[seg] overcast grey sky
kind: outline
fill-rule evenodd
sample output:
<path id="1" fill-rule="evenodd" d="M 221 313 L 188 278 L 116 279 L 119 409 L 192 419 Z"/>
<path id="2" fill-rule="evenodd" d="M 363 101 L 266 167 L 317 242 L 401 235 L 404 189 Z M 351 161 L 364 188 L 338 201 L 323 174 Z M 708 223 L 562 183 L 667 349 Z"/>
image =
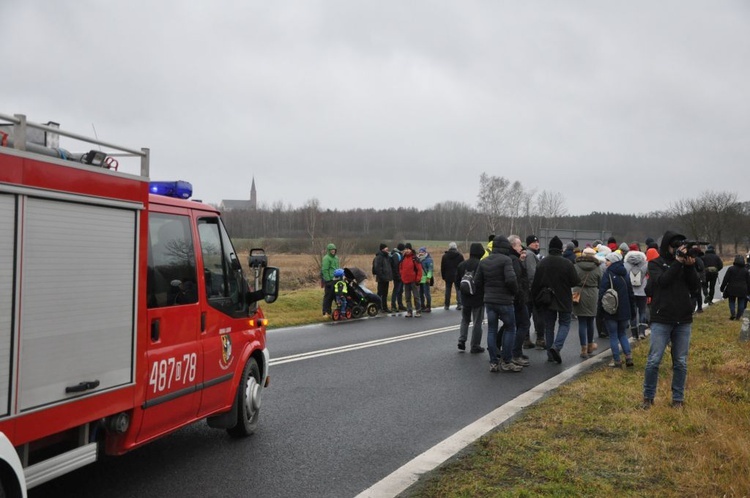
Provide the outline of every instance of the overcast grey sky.
<path id="1" fill-rule="evenodd" d="M 747 190 L 750 153 L 750 1 L 707 1 L 362 1 L 1 0 L 0 113 L 23 113 L 33 122 L 57 121 L 70 131 L 91 135 L 93 124 L 101 140 L 152 150 L 151 179 L 182 179 L 192 182 L 196 197 L 215 204 L 224 199 L 247 199 L 254 175 L 260 203 L 299 206 L 315 196 L 324 209 L 426 207 L 449 200 L 475 205 L 481 172 L 520 181 L 528 190 L 561 192 L 571 215 L 602 211 L 637 213 L 666 209 L 672 201 L 700 196 L 705 190 L 737 192 L 739 200 L 750 200 Z"/>

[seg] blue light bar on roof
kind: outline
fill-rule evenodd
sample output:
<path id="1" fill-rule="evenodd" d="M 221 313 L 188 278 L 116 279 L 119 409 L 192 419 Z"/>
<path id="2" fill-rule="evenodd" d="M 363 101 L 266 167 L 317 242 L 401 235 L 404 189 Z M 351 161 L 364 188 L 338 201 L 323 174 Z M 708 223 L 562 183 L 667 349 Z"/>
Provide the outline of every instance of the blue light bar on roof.
<path id="1" fill-rule="evenodd" d="M 192 196 L 192 187 L 191 183 L 184 181 L 151 181 L 149 188 L 151 193 L 175 198 L 188 199 Z"/>

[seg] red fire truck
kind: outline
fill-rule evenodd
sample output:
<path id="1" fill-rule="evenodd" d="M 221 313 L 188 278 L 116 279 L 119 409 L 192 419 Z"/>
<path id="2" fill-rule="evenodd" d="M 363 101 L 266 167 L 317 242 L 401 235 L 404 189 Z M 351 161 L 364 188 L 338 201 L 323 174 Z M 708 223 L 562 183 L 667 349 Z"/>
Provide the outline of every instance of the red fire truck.
<path id="1" fill-rule="evenodd" d="M 200 419 L 237 437 L 252 434 L 257 427 L 262 389 L 268 386 L 269 353 L 266 347 L 266 320 L 257 302 L 274 302 L 278 295 L 279 270 L 268 266 L 264 250 L 251 249 L 246 276 L 216 208 L 189 199 L 191 186 L 186 182 L 149 182 L 149 149 L 130 149 L 63 131 L 54 123 L 31 123 L 24 115 L 0 115 L 0 496 L 26 496 L 27 489 L 95 461 L 101 454 L 119 455 Z M 97 146 L 88 152 L 75 155 L 59 147 L 59 136 Z M 120 160 L 139 160 L 139 174 L 118 171 Z"/>

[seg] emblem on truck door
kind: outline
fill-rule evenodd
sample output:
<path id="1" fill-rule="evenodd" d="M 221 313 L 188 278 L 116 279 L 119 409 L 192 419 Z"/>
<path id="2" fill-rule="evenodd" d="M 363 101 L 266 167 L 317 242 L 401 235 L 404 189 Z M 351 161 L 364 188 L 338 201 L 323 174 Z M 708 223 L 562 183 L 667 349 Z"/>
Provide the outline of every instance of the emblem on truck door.
<path id="1" fill-rule="evenodd" d="M 228 369 L 233 362 L 232 349 L 231 337 L 228 333 L 221 336 L 222 346 L 222 358 L 220 362 L 220 367 L 224 370 Z"/>

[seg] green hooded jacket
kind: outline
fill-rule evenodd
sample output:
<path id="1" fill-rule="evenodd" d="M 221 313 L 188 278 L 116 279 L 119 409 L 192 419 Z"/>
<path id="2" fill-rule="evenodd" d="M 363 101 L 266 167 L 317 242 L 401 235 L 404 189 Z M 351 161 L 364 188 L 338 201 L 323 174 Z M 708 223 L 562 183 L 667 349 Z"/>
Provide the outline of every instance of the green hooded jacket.
<path id="1" fill-rule="evenodd" d="M 336 246 L 332 243 L 328 243 L 326 250 L 326 254 L 322 257 L 321 274 L 322 277 L 325 282 L 329 282 L 333 281 L 333 276 L 334 270 L 339 269 L 339 259 L 337 255 L 331 254 L 331 250 L 336 250 Z"/>

